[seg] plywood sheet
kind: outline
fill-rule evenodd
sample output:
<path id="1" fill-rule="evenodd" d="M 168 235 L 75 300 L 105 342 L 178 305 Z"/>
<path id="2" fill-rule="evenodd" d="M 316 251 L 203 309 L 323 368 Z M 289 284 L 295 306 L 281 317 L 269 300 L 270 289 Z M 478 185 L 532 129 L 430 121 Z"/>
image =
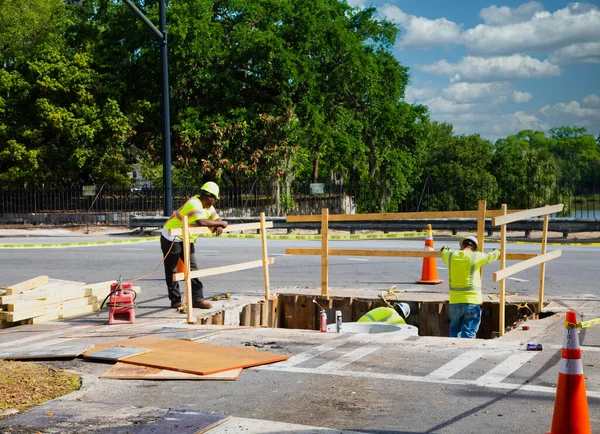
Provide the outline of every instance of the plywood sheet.
<path id="1" fill-rule="evenodd" d="M 126 363 L 205 375 L 234 369 L 261 365 L 286 360 L 290 357 L 256 350 L 251 347 L 229 347 L 176 339 L 153 337 L 141 337 L 99 345 L 85 353 L 88 354 L 116 346 L 134 346 L 152 349 L 152 352 L 145 354 L 128 358 Z"/>
<path id="2" fill-rule="evenodd" d="M 134 365 L 123 362 L 118 362 L 102 375 L 100 378 L 132 380 L 209 380 L 232 381 L 237 380 L 243 368 L 235 369 L 207 375 L 201 375 L 162 369 L 145 366 Z"/>
<path id="3" fill-rule="evenodd" d="M 147 353 L 153 350 L 146 348 L 131 347 L 119 346 L 99 351 L 88 355 L 84 355 L 84 358 L 100 360 L 116 361 L 124 359 L 130 357 Z"/>
<path id="4" fill-rule="evenodd" d="M 54 358 L 74 358 L 94 347 L 94 344 L 78 344 L 80 345 L 64 346 L 28 346 L 11 349 L 5 349 L 0 351 L 0 358 L 13 360 L 26 359 L 40 359 L 45 358 L 49 359 Z"/>

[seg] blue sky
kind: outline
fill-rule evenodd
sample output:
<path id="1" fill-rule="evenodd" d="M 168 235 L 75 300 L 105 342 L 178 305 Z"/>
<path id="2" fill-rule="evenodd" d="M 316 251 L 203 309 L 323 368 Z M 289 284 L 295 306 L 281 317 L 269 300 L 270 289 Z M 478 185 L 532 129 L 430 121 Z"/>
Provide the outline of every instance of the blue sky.
<path id="1" fill-rule="evenodd" d="M 432 119 L 453 124 L 457 134 L 479 134 L 491 140 L 510 135 L 524 129 L 547 131 L 563 125 L 582 126 L 597 137 L 600 133 L 600 0 L 587 2 L 545 1 L 524 1 L 376 0 L 347 0 L 349 5 L 359 7 L 376 6 L 379 15 L 396 24 L 400 32 L 393 51 L 397 59 L 411 70 L 411 82 L 406 93 L 406 101 L 429 105 Z"/>

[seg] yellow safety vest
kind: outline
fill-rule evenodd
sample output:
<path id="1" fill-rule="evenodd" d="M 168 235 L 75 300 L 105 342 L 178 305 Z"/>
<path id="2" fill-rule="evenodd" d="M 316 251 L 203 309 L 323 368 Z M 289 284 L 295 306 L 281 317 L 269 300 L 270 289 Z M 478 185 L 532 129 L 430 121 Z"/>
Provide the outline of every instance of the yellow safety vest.
<path id="1" fill-rule="evenodd" d="M 206 210 L 203 206 L 199 198 L 195 197 L 192 197 L 180 208 L 174 212 L 171 218 L 165 223 L 164 227 L 167 229 L 183 228 L 183 217 L 187 215 L 189 224 L 191 226 L 198 220 L 204 219 L 219 220 L 213 206 Z M 193 243 L 198 238 L 198 234 L 190 234 L 190 241 Z"/>
<path id="2" fill-rule="evenodd" d="M 368 312 L 359 319 L 358 322 L 384 322 L 400 324 L 406 324 L 405 321 L 395 309 L 387 307 L 380 307 L 372 310 Z"/>
<path id="3" fill-rule="evenodd" d="M 449 300 L 450 304 L 459 304 L 463 303 L 474 304 L 482 304 L 481 279 L 479 271 L 481 267 L 498 259 L 500 255 L 500 251 L 495 251 L 490 253 L 476 252 L 461 250 L 451 250 L 447 249 L 442 251 L 442 260 L 448 265 L 449 285 Z"/>

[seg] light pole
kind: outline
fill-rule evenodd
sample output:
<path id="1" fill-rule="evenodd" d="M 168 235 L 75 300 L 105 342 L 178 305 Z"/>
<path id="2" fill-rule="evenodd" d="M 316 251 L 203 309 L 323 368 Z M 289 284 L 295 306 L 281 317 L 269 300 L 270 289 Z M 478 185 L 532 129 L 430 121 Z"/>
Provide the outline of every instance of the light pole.
<path id="1" fill-rule="evenodd" d="M 169 216 L 173 213 L 172 202 L 171 158 L 170 125 L 169 90 L 168 67 L 168 52 L 166 22 L 166 13 L 165 0 L 159 0 L 159 23 L 160 30 L 156 28 L 138 8 L 133 4 L 131 0 L 123 0 L 130 8 L 150 29 L 154 34 L 160 44 L 161 60 L 160 68 L 161 82 L 161 104 L 163 135 L 162 147 L 163 159 L 164 210 L 164 216 Z"/>

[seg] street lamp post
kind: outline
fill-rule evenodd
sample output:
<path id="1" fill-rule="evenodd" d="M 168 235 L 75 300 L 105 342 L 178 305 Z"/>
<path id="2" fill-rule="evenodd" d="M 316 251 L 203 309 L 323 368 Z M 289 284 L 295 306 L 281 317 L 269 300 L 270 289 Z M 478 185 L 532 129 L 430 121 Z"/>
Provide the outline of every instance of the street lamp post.
<path id="1" fill-rule="evenodd" d="M 163 135 L 162 145 L 163 161 L 164 208 L 164 216 L 169 216 L 173 213 L 172 200 L 171 159 L 170 124 L 169 89 L 168 66 L 168 52 L 166 22 L 166 11 L 165 0 L 159 0 L 159 23 L 160 30 L 156 28 L 138 8 L 133 4 L 131 0 L 123 0 L 130 8 L 151 30 L 160 44 L 161 60 L 160 72 L 161 78 L 161 104 Z"/>

